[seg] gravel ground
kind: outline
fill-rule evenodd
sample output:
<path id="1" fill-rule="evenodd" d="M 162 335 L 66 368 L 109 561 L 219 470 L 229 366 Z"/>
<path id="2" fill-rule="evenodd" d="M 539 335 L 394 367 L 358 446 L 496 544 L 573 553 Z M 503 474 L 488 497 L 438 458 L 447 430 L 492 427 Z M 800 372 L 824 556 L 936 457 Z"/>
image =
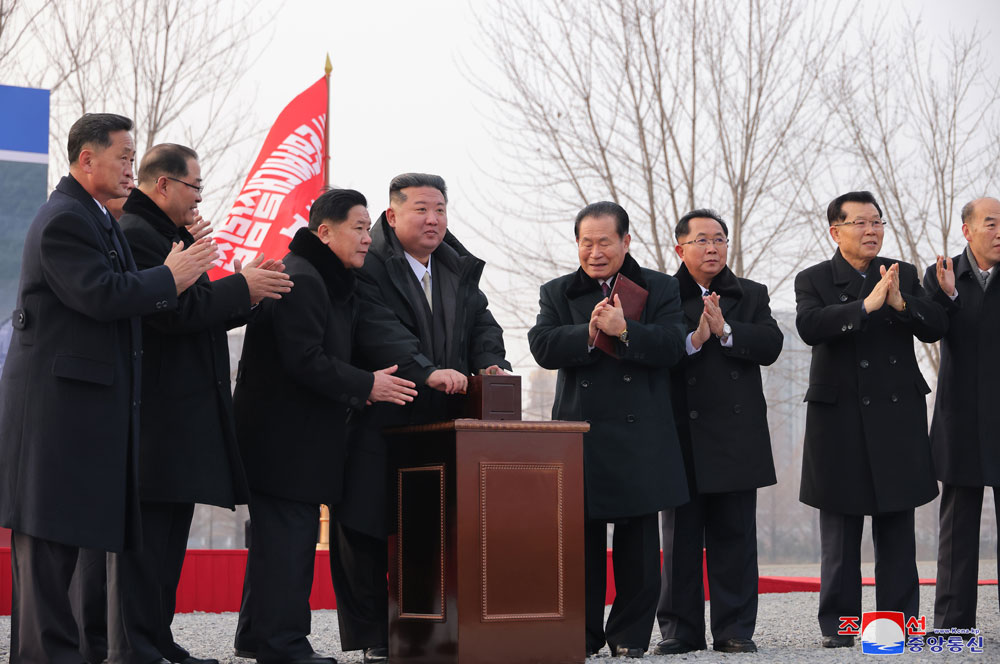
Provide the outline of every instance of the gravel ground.
<path id="1" fill-rule="evenodd" d="M 820 647 L 820 636 L 816 619 L 819 593 L 760 594 L 757 630 L 754 638 L 760 650 L 754 655 L 716 653 L 711 650 L 672 656 L 647 656 L 645 660 L 653 662 L 787 662 L 791 663 L 808 662 L 871 662 L 870 656 L 862 653 L 860 643 L 852 649 L 824 649 Z M 198 657 L 214 657 L 225 663 L 250 664 L 250 660 L 235 658 L 231 645 L 237 619 L 236 613 L 192 613 L 176 615 L 173 623 L 175 639 Z M 965 660 L 1000 662 L 1000 619 L 996 586 L 980 587 L 977 627 L 984 633 L 983 654 L 961 653 L 907 653 L 903 655 L 908 662 L 935 662 Z M 311 641 L 317 651 L 332 654 L 341 662 L 359 664 L 362 660 L 360 652 L 341 653 L 339 646 L 336 611 L 314 611 Z M 761 574 L 779 576 L 818 576 L 818 565 L 797 565 L 793 566 L 761 566 Z M 8 661 L 10 618 L 4 615 L 0 620 L 0 662 Z M 932 613 L 934 586 L 921 586 L 921 611 L 926 614 Z M 865 587 L 863 591 L 863 607 L 874 611 L 874 587 Z M 984 561 L 981 578 L 996 578 L 995 561 Z M 934 577 L 934 563 L 920 563 L 920 577 Z M 592 663 L 611 660 L 606 648 L 587 661 Z M 872 576 L 872 565 L 864 565 L 864 576 Z M 651 637 L 651 648 L 660 638 L 655 629 Z"/>

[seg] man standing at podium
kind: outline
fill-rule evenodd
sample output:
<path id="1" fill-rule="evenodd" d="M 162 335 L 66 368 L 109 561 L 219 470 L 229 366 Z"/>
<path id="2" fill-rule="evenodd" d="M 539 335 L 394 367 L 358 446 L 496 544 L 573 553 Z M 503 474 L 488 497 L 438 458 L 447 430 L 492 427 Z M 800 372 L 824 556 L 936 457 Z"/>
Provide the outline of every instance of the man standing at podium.
<path id="1" fill-rule="evenodd" d="M 411 359 L 418 365 L 418 375 L 406 374 L 421 387 L 412 406 L 379 405 L 365 410 L 351 425 L 342 503 L 334 507 L 331 522 L 331 572 L 337 599 L 342 650 L 364 650 L 364 662 L 386 661 L 388 655 L 387 520 L 387 446 L 381 432 L 384 427 L 448 420 L 458 393 L 465 393 L 469 374 L 483 370 L 493 374 L 511 368 L 505 357 L 502 330 L 489 311 L 487 299 L 478 286 L 485 263 L 471 254 L 447 229 L 447 188 L 441 176 L 407 172 L 392 179 L 389 189 L 389 206 L 373 227 L 371 246 L 363 267 L 358 272 L 358 293 L 362 299 L 389 309 L 420 346 Z"/>
<path id="2" fill-rule="evenodd" d="M 684 328 L 677 279 L 642 267 L 629 255 L 628 213 L 614 202 L 598 202 L 583 208 L 576 217 L 575 232 L 581 268 L 542 285 L 537 323 L 528 333 L 531 352 L 541 367 L 559 370 L 552 418 L 562 420 L 586 420 L 592 427 L 584 436 L 586 652 L 590 657 L 607 643 L 613 656 L 642 658 L 649 644 L 660 585 L 657 512 L 686 502 L 689 494 L 670 402 L 670 368 L 684 356 Z M 639 320 L 625 320 L 621 297 L 608 298 L 620 274 L 649 292 Z M 616 596 L 605 628 L 607 523 L 614 523 L 613 558 Z M 598 333 L 612 338 L 614 356 L 596 347 Z"/>

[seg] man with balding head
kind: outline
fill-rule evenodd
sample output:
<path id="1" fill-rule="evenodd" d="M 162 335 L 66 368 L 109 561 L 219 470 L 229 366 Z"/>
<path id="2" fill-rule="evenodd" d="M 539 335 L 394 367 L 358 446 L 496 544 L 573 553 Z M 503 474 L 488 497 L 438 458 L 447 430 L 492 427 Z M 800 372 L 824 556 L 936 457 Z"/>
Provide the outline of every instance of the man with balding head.
<path id="1" fill-rule="evenodd" d="M 993 502 L 1000 514 L 1000 498 L 996 492 L 1000 482 L 1000 409 L 996 408 L 999 396 L 1000 357 L 995 349 L 1000 330 L 1000 282 L 995 278 L 1000 260 L 1000 200 L 982 197 L 965 205 L 962 210 L 962 230 L 968 246 L 952 259 L 940 255 L 924 275 L 925 290 L 945 309 L 949 319 L 948 331 L 942 340 L 936 399 L 930 435 L 937 477 L 941 482 L 940 532 L 934 619 L 935 630 L 976 627 L 980 520 L 985 486 L 993 487 Z"/>
<path id="2" fill-rule="evenodd" d="M 139 488 L 143 541 L 141 550 L 112 555 L 109 561 L 109 661 L 133 664 L 168 661 L 190 664 L 215 660 L 199 660 L 174 641 L 170 626 L 195 503 L 231 508 L 248 501 L 248 492 L 236 440 L 231 393 L 227 330 L 247 323 L 252 306 L 267 298 L 280 298 L 292 285 L 280 262 L 257 259 L 245 267 L 236 264 L 236 274 L 212 282 L 204 272 L 190 289 L 179 297 L 176 309 L 144 316 L 142 427 L 139 450 Z M 176 242 L 188 247 L 207 231 L 207 222 L 195 223 L 203 186 L 197 152 L 186 146 L 160 143 L 143 156 L 137 185 L 123 205 L 122 228 L 139 268 L 160 264 Z"/>

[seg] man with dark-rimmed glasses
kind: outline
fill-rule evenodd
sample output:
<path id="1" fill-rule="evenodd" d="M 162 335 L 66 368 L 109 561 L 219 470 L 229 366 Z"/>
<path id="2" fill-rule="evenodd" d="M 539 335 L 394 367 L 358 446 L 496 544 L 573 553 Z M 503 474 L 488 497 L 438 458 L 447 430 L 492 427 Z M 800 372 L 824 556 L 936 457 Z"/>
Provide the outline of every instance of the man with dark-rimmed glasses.
<path id="1" fill-rule="evenodd" d="M 796 277 L 797 329 L 804 342 L 813 347 L 809 381 L 800 500 L 820 510 L 821 576 L 819 619 L 824 647 L 851 647 L 855 638 L 839 634 L 841 616 L 861 616 L 860 548 L 864 516 L 871 515 L 875 551 L 876 609 L 904 612 L 906 619 L 918 616 L 919 590 L 915 559 L 914 508 L 932 500 L 937 493 L 927 429 L 925 395 L 930 391 L 919 370 L 913 350 L 913 337 L 929 343 L 941 339 L 947 324 L 943 309 L 925 294 L 914 265 L 879 257 L 886 225 L 876 199 L 869 191 L 856 191 L 838 196 L 827 208 L 829 231 L 838 248 L 832 258 L 800 272 Z"/>

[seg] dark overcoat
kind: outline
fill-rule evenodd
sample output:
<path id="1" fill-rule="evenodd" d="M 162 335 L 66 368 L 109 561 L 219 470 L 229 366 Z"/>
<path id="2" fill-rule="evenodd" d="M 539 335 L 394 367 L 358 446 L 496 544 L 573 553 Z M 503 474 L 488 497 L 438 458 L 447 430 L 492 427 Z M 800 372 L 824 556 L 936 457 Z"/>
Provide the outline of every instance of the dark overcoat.
<path id="1" fill-rule="evenodd" d="M 771 314 L 767 289 L 762 284 L 735 276 L 727 266 L 711 282 L 710 290 L 719 294 L 723 317 L 732 329 L 733 347 L 723 347 L 714 335 L 694 355 L 687 355 L 671 370 L 673 406 L 692 493 L 715 493 L 747 490 L 775 484 L 776 480 L 760 368 L 771 365 L 780 355 L 784 337 Z M 704 307 L 701 288 L 683 265 L 676 272 L 687 334 L 697 329 Z"/>
<path id="2" fill-rule="evenodd" d="M 276 497 L 309 503 L 334 505 L 342 498 L 347 418 L 364 408 L 374 382 L 373 372 L 352 365 L 352 355 L 359 346 L 394 357 L 411 357 L 417 352 L 413 340 L 402 335 L 392 313 L 360 301 L 356 296 L 355 270 L 347 270 L 335 254 L 308 229 L 298 230 L 283 261 L 295 286 L 279 300 L 265 300 L 247 327 L 234 397 L 238 439 L 250 489 Z"/>
<path id="3" fill-rule="evenodd" d="M 945 310 L 949 320 L 948 331 L 942 340 L 936 397 L 930 434 L 937 478 L 951 485 L 966 486 L 1000 486 L 1000 355 L 996 351 L 1000 333 L 1000 278 L 992 278 L 985 293 L 979 282 L 978 269 L 970 263 L 967 251 L 953 258 L 958 296 L 954 302 L 941 291 L 933 264 L 925 272 L 924 287 Z"/>
<path id="4" fill-rule="evenodd" d="M 387 483 L 388 447 L 381 430 L 387 427 L 442 421 L 454 416 L 464 396 L 449 396 L 427 386 L 426 379 L 434 370 L 445 368 L 457 370 L 467 375 L 495 364 L 510 371 L 511 365 L 506 360 L 501 328 L 489 310 L 487 298 L 478 286 L 486 263 L 474 256 L 449 231 L 432 257 L 432 273 L 435 264 L 447 266 L 449 272 L 457 278 L 453 283 L 454 291 L 443 297 L 447 344 L 442 361 L 435 363 L 433 341 L 417 308 L 426 305 L 415 297 L 415 277 L 396 236 L 383 213 L 372 229 L 372 242 L 363 268 L 358 271 L 358 294 L 363 301 L 392 312 L 402 332 L 418 346 L 409 357 L 401 357 L 382 348 L 362 349 L 361 362 L 368 368 L 377 369 L 393 363 L 400 363 L 398 374 L 417 383 L 418 395 L 410 405 L 376 404 L 351 422 L 350 447 L 343 500 L 335 511 L 338 519 L 351 528 L 375 537 L 386 538 L 389 489 Z M 435 274 L 435 288 L 441 288 L 444 281 L 440 273 Z M 371 337 L 366 320 L 361 324 L 366 336 Z"/>
<path id="5" fill-rule="evenodd" d="M 900 290 L 907 308 L 899 313 L 886 304 L 876 311 L 865 315 L 861 302 L 880 280 L 880 266 L 890 267 L 896 261 L 876 256 L 863 277 L 837 251 L 832 259 L 805 269 L 796 276 L 797 329 L 804 342 L 813 347 L 808 388 L 805 397 L 807 408 L 800 501 L 820 509 L 845 514 L 878 514 L 908 509 L 930 502 L 937 494 L 928 436 L 925 396 L 930 390 L 921 374 L 914 353 L 914 337 L 927 343 L 939 340 L 947 325 L 944 311 L 923 291 L 915 266 L 899 261 Z"/>
<path id="6" fill-rule="evenodd" d="M 71 545 L 119 552 L 139 545 L 137 474 L 141 370 L 141 315 L 167 310 L 176 305 L 176 287 L 170 270 L 163 265 L 138 272 L 120 227 L 72 176 L 64 177 L 35 217 L 25 239 L 11 343 L 0 382 L 0 525 L 36 537 Z"/>
<path id="7" fill-rule="evenodd" d="M 587 519 L 609 519 L 649 514 L 686 502 L 689 497 L 683 461 L 671 406 L 670 369 L 684 356 L 684 328 L 677 281 L 673 277 L 640 267 L 628 253 L 620 272 L 650 292 L 639 320 L 627 322 L 629 344 L 616 341 L 619 360 L 597 349 L 588 351 L 588 328 L 592 310 L 603 297 L 599 284 L 581 269 L 544 284 L 540 290 L 540 312 L 528 335 L 530 350 L 537 363 L 545 369 L 559 369 L 552 416 L 553 420 L 588 421 L 592 428 L 584 436 L 584 482 Z"/>
<path id="8" fill-rule="evenodd" d="M 140 471 L 139 488 L 142 501 L 200 503 L 233 509 L 236 504 L 246 503 L 249 497 L 236 439 L 232 403 L 227 329 L 245 324 L 250 312 L 250 296 L 246 281 L 239 273 L 212 282 L 205 273 L 181 295 L 176 309 L 143 317 L 143 375 L 139 464 Z M 176 241 L 190 247 L 194 240 L 186 229 L 180 228 L 143 192 L 135 188 L 126 202 L 120 223 L 139 269 L 162 264 Z"/>

